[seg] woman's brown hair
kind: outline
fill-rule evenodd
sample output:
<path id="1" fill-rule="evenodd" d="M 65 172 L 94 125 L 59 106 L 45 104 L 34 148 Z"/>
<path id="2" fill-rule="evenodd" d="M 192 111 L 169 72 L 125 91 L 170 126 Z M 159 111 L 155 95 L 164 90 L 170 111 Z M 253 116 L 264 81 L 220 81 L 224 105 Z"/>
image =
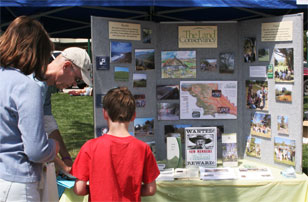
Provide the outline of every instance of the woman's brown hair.
<path id="1" fill-rule="evenodd" d="M 26 75 L 28 75 L 34 72 L 36 77 L 40 80 L 44 80 L 44 75 L 46 71 L 49 60 L 54 47 L 52 42 L 51 42 L 47 33 L 43 26 L 36 20 L 26 16 L 20 16 L 15 19 L 9 26 L 4 33 L 0 38 L 0 65 L 4 67 L 13 67 L 19 69 Z"/>

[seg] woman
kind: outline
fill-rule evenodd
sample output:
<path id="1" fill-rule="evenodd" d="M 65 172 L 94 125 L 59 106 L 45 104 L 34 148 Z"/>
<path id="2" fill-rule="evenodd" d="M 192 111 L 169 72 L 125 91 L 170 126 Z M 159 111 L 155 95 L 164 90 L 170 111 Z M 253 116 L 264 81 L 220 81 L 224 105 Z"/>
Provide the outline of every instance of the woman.
<path id="1" fill-rule="evenodd" d="M 43 27 L 38 21 L 25 16 L 22 16 L 15 19 L 0 38 L 0 124 L 0 201 L 40 201 L 39 189 L 39 183 L 42 167 L 42 163 L 53 160 L 59 149 L 58 144 L 53 140 L 48 140 L 43 127 L 42 97 L 40 87 L 32 80 L 27 75 L 34 73 L 38 79 L 43 80 L 46 69 L 53 47 L 47 33 Z"/>

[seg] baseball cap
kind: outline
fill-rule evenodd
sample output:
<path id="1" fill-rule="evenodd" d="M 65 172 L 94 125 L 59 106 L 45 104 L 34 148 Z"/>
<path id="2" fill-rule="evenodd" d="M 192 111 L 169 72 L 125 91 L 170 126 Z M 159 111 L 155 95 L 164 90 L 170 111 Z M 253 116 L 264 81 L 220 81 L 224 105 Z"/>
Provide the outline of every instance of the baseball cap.
<path id="1" fill-rule="evenodd" d="M 75 65 L 81 69 L 82 78 L 85 83 L 91 86 L 92 86 L 92 66 L 89 55 L 88 54 L 84 49 L 77 47 L 71 47 L 62 51 L 62 53 L 60 54 L 64 55 L 62 56 L 69 60 Z"/>

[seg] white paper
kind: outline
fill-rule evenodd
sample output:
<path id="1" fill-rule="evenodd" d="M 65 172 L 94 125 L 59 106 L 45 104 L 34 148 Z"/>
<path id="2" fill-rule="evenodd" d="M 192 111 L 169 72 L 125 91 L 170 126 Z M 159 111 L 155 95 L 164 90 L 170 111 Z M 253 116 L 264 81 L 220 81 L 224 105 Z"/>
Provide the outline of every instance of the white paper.
<path id="1" fill-rule="evenodd" d="M 155 179 L 158 181 L 173 181 L 174 179 L 174 168 L 169 168 L 165 169 L 161 171 L 160 172 L 159 176 Z"/>
<path id="2" fill-rule="evenodd" d="M 200 179 L 203 180 L 222 180 L 233 179 L 237 179 L 237 176 L 235 168 L 204 168 L 200 167 Z"/>
<path id="3" fill-rule="evenodd" d="M 201 166 L 206 167 L 216 167 L 217 165 L 217 128 L 215 127 L 189 127 L 185 128 L 185 140 L 186 162 L 186 167 L 197 167 Z"/>
<path id="4" fill-rule="evenodd" d="M 244 180 L 268 180 L 273 179 L 273 177 L 270 169 L 266 168 L 238 168 L 238 171 L 239 179 Z"/>
<path id="5" fill-rule="evenodd" d="M 266 66 L 252 66 L 248 67 L 250 68 L 250 77 L 267 77 L 266 70 Z"/>

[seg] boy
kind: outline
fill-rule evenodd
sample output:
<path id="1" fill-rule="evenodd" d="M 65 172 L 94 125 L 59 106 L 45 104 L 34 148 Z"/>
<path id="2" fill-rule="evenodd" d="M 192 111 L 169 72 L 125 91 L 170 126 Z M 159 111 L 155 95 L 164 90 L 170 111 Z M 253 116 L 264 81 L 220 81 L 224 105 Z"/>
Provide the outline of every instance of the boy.
<path id="1" fill-rule="evenodd" d="M 159 171 L 154 157 L 149 146 L 143 142 L 130 135 L 128 131 L 129 122 L 134 120 L 136 116 L 135 107 L 135 101 L 130 91 L 125 87 L 118 87 L 108 91 L 103 100 L 103 115 L 108 124 L 109 131 L 102 136 L 88 141 L 83 145 L 73 165 L 71 173 L 77 178 L 74 188 L 74 192 L 78 195 L 85 195 L 90 194 L 89 201 L 141 201 L 141 196 L 150 196 L 155 194 L 156 190 L 156 184 L 155 180 L 159 174 Z M 86 184 L 89 180 L 89 186 Z"/>

